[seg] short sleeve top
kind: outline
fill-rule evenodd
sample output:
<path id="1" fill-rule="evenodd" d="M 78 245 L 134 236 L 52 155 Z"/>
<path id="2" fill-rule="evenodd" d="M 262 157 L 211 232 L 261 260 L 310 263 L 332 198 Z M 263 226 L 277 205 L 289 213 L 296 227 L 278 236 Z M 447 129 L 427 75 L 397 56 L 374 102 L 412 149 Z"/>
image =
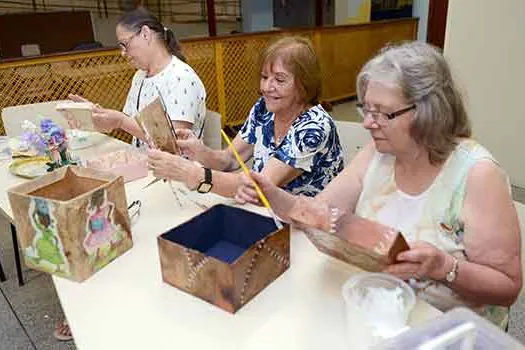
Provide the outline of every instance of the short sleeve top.
<path id="1" fill-rule="evenodd" d="M 268 160 L 273 157 L 294 168 L 300 169 L 304 172 L 283 187 L 290 193 L 313 196 L 322 191 L 327 184 L 341 172 L 344 166 L 341 146 L 335 125 L 330 115 L 319 105 L 314 106 L 305 111 L 294 120 L 282 141 L 277 145 L 274 133 L 274 113 L 267 110 L 264 98 L 260 98 L 252 108 L 249 115 L 240 132 L 241 138 L 246 142 L 254 145 L 253 164 L 253 171 L 261 172 Z"/>
<path id="2" fill-rule="evenodd" d="M 206 100 L 206 92 L 202 82 L 196 73 L 190 66 L 173 55 L 171 62 L 161 71 L 155 75 L 150 77 L 146 77 L 146 72 L 142 70 L 138 70 L 133 77 L 132 82 L 123 111 L 126 114 L 133 117 L 141 110 L 160 95 L 166 107 L 167 113 L 172 121 L 186 121 L 193 124 L 192 129 L 197 136 L 202 135 L 206 111 L 205 98 Z"/>

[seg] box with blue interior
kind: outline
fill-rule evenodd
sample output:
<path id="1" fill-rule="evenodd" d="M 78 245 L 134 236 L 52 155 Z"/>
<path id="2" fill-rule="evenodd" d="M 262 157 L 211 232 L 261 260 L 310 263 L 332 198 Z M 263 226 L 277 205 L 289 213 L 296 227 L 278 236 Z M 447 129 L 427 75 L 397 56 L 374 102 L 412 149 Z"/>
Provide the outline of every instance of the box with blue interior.
<path id="1" fill-rule="evenodd" d="M 288 224 L 279 230 L 272 219 L 246 210 L 224 205 L 216 205 L 199 215 L 159 236 L 158 241 L 162 274 L 164 281 L 186 292 L 196 296 L 229 312 L 234 313 L 249 301 L 263 289 L 289 268 L 290 260 L 290 232 Z"/>

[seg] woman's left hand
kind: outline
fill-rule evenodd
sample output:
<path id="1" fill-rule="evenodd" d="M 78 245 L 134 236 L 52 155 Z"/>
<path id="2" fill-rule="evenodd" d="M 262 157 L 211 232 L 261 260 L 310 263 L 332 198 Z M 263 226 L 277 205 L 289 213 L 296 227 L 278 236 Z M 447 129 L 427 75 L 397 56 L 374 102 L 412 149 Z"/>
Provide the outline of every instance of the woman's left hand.
<path id="1" fill-rule="evenodd" d="M 171 153 L 150 149 L 148 152 L 148 166 L 153 171 L 153 175 L 158 178 L 167 179 L 184 182 L 190 190 L 197 187 L 202 173 L 202 168 L 192 161 L 183 158 L 177 155 L 169 154 Z"/>
<path id="2" fill-rule="evenodd" d="M 96 129 L 100 132 L 109 132 L 115 129 L 121 128 L 123 121 L 124 116 L 122 112 L 110 109 L 104 108 L 98 105 L 94 105 L 92 109 L 92 117 L 93 123 Z"/>
<path id="3" fill-rule="evenodd" d="M 252 179 L 243 173 L 240 178 L 240 183 L 238 187 L 235 195 L 235 199 L 238 203 L 242 204 L 251 203 L 257 205 L 261 205 L 261 204 Z"/>
<path id="4" fill-rule="evenodd" d="M 410 245 L 410 250 L 402 252 L 397 255 L 397 262 L 387 267 L 384 272 L 390 273 L 399 278 L 406 280 L 413 278 L 420 279 L 427 278 L 440 281 L 445 280 L 446 274 L 450 271 L 452 264 L 452 256 L 439 249 L 430 243 L 419 241 Z"/>

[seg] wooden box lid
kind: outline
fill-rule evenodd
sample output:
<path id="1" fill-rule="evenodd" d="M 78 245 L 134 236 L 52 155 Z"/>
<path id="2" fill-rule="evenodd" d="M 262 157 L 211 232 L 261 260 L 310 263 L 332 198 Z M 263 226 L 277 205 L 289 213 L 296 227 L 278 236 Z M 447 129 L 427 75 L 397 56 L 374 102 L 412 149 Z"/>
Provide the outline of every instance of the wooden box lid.
<path id="1" fill-rule="evenodd" d="M 410 248 L 401 233 L 389 227 L 373 221 L 352 214 L 348 214 L 338 227 L 337 232 L 333 233 L 326 232 L 312 227 L 301 227 L 307 236 L 319 250 L 335 258 L 351 264 L 367 271 L 378 272 L 383 270 L 386 266 L 395 262 L 397 254 Z"/>

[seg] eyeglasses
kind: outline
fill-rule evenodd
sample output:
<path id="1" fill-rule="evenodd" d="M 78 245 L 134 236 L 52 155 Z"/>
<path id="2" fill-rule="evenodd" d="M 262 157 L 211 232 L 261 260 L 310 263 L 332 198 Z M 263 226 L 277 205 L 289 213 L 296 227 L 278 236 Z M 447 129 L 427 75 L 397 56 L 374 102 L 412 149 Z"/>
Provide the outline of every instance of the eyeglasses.
<path id="1" fill-rule="evenodd" d="M 399 110 L 395 111 L 391 113 L 387 113 L 375 110 L 371 110 L 362 103 L 356 103 L 356 107 L 359 113 L 364 120 L 367 115 L 370 115 L 377 124 L 382 126 L 387 125 L 389 121 L 409 111 L 416 109 L 416 105 L 414 104 Z"/>
<path id="2" fill-rule="evenodd" d="M 133 34 L 128 38 L 127 39 L 122 41 L 118 41 L 117 45 L 118 45 L 120 49 L 127 52 L 128 50 L 129 52 L 129 46 L 133 39 L 140 34 L 140 29 L 139 31 Z"/>

